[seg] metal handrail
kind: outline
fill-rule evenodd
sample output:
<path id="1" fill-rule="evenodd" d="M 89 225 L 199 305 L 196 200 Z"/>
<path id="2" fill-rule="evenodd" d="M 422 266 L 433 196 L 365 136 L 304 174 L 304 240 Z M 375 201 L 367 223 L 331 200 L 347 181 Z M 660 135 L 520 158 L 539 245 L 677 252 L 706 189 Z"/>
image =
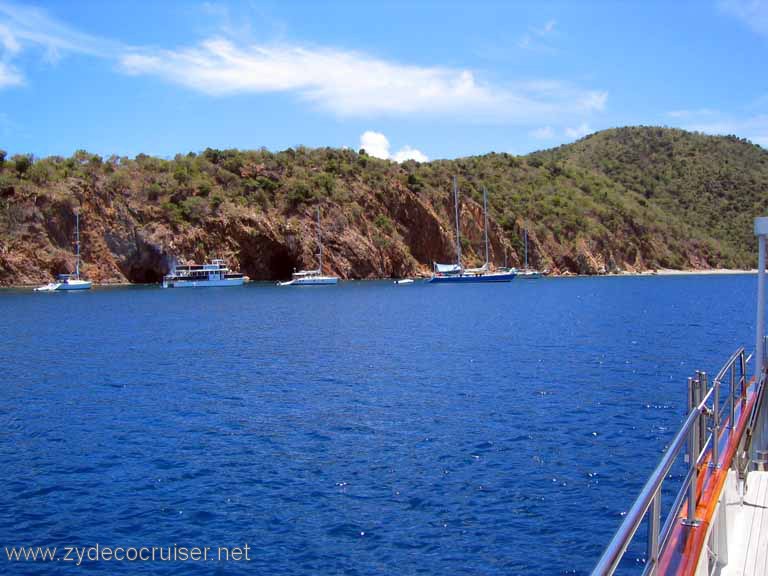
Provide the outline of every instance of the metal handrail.
<path id="1" fill-rule="evenodd" d="M 756 385 L 757 387 L 756 392 L 758 400 L 755 405 L 755 410 L 751 413 L 745 429 L 745 435 L 741 438 L 737 448 L 736 459 L 734 466 L 739 478 L 742 483 L 746 481 L 747 474 L 751 463 L 751 448 L 755 429 L 760 412 L 765 408 L 762 405 L 762 400 L 766 383 L 766 376 L 764 372 L 762 375 L 758 375 Z M 741 493 L 743 498 L 743 483 Z M 764 339 L 768 342 L 768 336 Z"/>
<path id="2" fill-rule="evenodd" d="M 696 491 L 699 468 L 710 452 L 712 465 L 719 466 L 718 453 L 721 429 L 720 424 L 725 408 L 729 409 L 729 428 L 734 429 L 735 399 L 746 400 L 746 367 L 750 357 L 746 356 L 744 348 L 740 347 L 731 356 L 720 370 L 708 389 L 706 372 L 697 372 L 695 378 L 689 378 L 688 416 L 646 483 L 592 572 L 593 576 L 604 576 L 613 575 L 647 514 L 649 518 L 648 539 L 648 556 L 644 574 L 655 574 L 659 558 L 687 494 L 689 507 L 682 523 L 695 527 L 700 522 L 695 518 L 697 496 Z M 687 444 L 688 472 L 662 527 L 661 524 L 661 498 L 663 485 L 682 448 Z M 720 405 L 720 388 L 729 374 L 729 391 L 727 401 Z M 707 435 L 707 422 L 712 419 L 711 433 Z"/>
<path id="3" fill-rule="evenodd" d="M 663 483 L 679 452 L 688 439 L 689 430 L 697 423 L 697 419 L 700 413 L 698 408 L 691 412 L 662 459 L 641 491 L 639 496 L 626 516 L 619 529 L 614 536 L 600 560 L 593 571 L 593 575 L 613 574 L 641 523 L 653 500 L 659 496 Z"/>

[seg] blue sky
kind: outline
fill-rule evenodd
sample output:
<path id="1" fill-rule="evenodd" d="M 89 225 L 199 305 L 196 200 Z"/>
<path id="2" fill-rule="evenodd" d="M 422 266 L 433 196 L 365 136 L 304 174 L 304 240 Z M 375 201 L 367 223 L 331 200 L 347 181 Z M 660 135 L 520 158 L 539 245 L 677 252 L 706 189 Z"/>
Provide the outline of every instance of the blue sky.
<path id="1" fill-rule="evenodd" d="M 0 1 L 0 148 L 16 153 L 69 155 L 79 148 L 100 154 L 172 156 L 209 147 L 278 150 L 297 145 L 364 148 L 377 155 L 394 159 L 451 158 L 494 151 L 521 154 L 575 140 L 589 132 L 621 125 L 668 125 L 715 134 L 736 134 L 768 147 L 768 0 L 722 0 L 691 2 L 419 2 L 141 2 L 137 1 L 21 3 Z"/>

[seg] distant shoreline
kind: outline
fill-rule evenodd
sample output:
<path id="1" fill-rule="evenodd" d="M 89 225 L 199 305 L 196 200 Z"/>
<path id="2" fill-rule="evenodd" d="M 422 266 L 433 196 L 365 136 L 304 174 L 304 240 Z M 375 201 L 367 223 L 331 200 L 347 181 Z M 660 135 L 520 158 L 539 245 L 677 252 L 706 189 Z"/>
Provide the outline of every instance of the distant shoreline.
<path id="1" fill-rule="evenodd" d="M 758 269 L 735 269 L 718 268 L 714 269 L 695 269 L 687 270 L 665 269 L 652 270 L 640 272 L 623 272 L 617 275 L 646 276 L 651 276 L 655 275 L 662 276 L 693 275 L 723 275 L 746 274 L 758 274 Z"/>
<path id="2" fill-rule="evenodd" d="M 574 273 L 552 274 L 546 277 L 555 278 L 583 278 L 606 277 L 637 277 L 660 276 L 677 276 L 700 275 L 745 275 L 758 273 L 758 269 L 735 269 L 718 268 L 714 269 L 663 269 L 649 270 L 638 272 L 623 271 L 614 273 L 594 274 L 578 274 Z"/>
<path id="3" fill-rule="evenodd" d="M 618 273 L 596 274 L 577 274 L 571 273 L 550 275 L 542 278 L 582 278 L 605 277 L 633 277 L 666 276 L 709 275 L 738 275 L 757 274 L 758 269 L 735 269 L 717 268 L 715 269 L 690 269 L 686 270 L 666 269 L 649 270 L 640 272 L 633 272 L 623 271 Z M 160 286 L 160 283 L 145 283 L 113 282 L 100 284 L 94 282 L 92 286 L 102 288 L 136 286 Z M 20 284 L 0 285 L 0 289 L 28 289 L 38 287 L 40 283 L 33 284 Z M 395 278 L 376 278 L 374 279 L 354 279 L 345 281 L 391 281 Z M 270 280 L 253 280 L 248 283 L 263 283 L 274 282 Z M 426 280 L 427 277 L 414 276 L 414 279 Z"/>

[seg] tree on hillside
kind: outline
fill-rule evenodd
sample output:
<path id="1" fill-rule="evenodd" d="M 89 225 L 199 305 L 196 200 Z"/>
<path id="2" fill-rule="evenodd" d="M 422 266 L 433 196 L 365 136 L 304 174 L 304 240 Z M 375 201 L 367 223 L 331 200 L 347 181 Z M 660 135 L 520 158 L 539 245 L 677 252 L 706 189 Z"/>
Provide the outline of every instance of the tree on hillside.
<path id="1" fill-rule="evenodd" d="M 32 157 L 29 153 L 24 155 L 16 155 L 11 158 L 14 163 L 15 169 L 19 178 L 23 177 L 32 165 Z"/>

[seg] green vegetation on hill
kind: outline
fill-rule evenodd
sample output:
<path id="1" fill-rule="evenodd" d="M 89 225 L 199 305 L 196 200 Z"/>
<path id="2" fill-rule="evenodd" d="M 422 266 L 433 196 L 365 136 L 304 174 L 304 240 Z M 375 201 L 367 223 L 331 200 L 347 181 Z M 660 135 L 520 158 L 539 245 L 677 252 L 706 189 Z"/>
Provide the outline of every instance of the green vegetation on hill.
<path id="1" fill-rule="evenodd" d="M 722 252 L 723 262 L 735 266 L 751 266 L 755 264 L 752 217 L 768 213 L 768 153 L 759 146 L 734 136 L 716 137 L 674 129 L 650 127 L 625 127 L 598 132 L 573 144 L 532 155 L 542 160 L 572 165 L 603 174 L 627 190 L 642 196 L 648 205 L 655 206 L 692 231 L 693 235 Z"/>
<path id="2" fill-rule="evenodd" d="M 69 237 L 61 207 L 83 205 L 100 214 L 106 246 L 115 255 L 120 248 L 110 233 L 115 221 L 139 231 L 164 225 L 175 236 L 216 230 L 220 241 L 228 222 L 250 222 L 248 230 L 261 238 L 252 224 L 258 219 L 286 229 L 311 217 L 310 207 L 320 205 L 335 218 L 335 234 L 346 227 L 370 241 L 372 249 L 399 263 L 396 271 L 411 272 L 449 254 L 445 238 L 424 238 L 422 213 L 425 209 L 439 219 L 441 234 L 449 236 L 452 225 L 450 178 L 457 174 L 466 210 L 476 209 L 484 186 L 488 190 L 492 217 L 502 232 L 513 263 L 520 263 L 522 227 L 529 228 L 533 264 L 558 270 L 586 273 L 624 269 L 742 267 L 755 266 L 751 218 L 768 212 L 768 151 L 736 137 L 714 137 L 667 128 L 635 127 L 605 130 L 568 145 L 520 157 L 496 153 L 453 160 L 398 164 L 349 150 L 296 148 L 280 152 L 207 149 L 166 160 L 148 156 L 103 158 L 80 150 L 70 158 L 17 155 L 9 158 L 0 150 L 0 252 L 19 254 L 28 242 L 52 251 L 66 249 Z M 359 277 L 388 273 L 385 265 L 369 267 L 350 255 L 345 275 Z M 10 256 L 0 263 L 0 282 L 13 282 Z M 467 239 L 470 259 L 479 248 L 471 237 Z M 281 247 L 300 261 L 298 247 Z M 51 266 L 51 258 L 38 258 L 40 268 Z M 130 278 L 123 263 L 115 264 Z"/>

